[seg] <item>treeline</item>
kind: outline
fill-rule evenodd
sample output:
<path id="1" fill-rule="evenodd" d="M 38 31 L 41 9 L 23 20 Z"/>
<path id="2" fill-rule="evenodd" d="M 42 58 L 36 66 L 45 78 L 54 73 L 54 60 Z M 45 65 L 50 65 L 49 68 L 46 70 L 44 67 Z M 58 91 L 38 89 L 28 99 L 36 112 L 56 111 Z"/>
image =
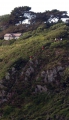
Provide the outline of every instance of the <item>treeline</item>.
<path id="1" fill-rule="evenodd" d="M 4 34 L 8 32 L 24 32 L 30 30 L 36 29 L 40 24 L 45 23 L 46 23 L 47 27 L 48 26 L 55 23 L 56 22 L 62 22 L 62 18 L 69 18 L 69 16 L 68 16 L 66 11 L 60 11 L 56 9 L 49 11 L 49 10 L 42 13 L 40 12 L 41 13 L 36 13 L 32 11 L 31 12 L 31 7 L 25 6 L 21 6 L 23 7 L 18 7 L 14 8 L 11 12 L 11 14 L 2 16 L 0 16 L 0 39 L 3 39 Z M 27 23 L 23 24 L 23 22 L 26 20 L 28 20 L 30 24 L 28 25 Z"/>

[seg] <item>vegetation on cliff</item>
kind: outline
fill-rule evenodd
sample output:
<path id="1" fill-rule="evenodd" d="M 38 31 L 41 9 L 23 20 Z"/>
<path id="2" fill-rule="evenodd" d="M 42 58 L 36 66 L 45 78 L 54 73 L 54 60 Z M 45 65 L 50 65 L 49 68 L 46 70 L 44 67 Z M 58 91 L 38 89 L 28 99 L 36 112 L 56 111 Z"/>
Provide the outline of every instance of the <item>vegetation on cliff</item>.
<path id="1" fill-rule="evenodd" d="M 40 22 L 37 27 L 38 19 L 38 16 L 36 20 L 37 22 L 33 25 L 34 27 L 31 29 L 28 28 L 28 31 L 24 31 L 23 35 L 17 40 L 12 40 L 6 41 L 4 40 L 0 40 L 0 80 L 3 80 L 3 84 L 4 86 L 5 87 L 0 90 L 4 89 L 5 93 L 5 97 L 6 101 L 1 103 L 0 106 L 0 112 L 1 120 L 69 120 L 69 69 L 69 25 L 59 20 L 58 21 L 57 23 L 45 23 L 41 21 Z M 29 68 L 32 69 L 30 73 L 28 72 Z M 45 76 L 42 75 L 47 75 L 47 80 L 46 82 Z M 55 77 L 50 77 L 50 75 L 53 75 L 53 73 Z M 0 100 L 4 100 L 3 95 Z M 46 20 L 43 17 L 42 18 L 42 20 Z"/>

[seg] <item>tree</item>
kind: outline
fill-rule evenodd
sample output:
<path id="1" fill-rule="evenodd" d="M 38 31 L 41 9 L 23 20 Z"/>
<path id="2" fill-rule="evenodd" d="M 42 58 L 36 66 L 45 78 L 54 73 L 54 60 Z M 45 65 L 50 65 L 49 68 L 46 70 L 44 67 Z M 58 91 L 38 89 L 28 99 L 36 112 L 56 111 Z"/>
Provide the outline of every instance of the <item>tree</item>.
<path id="1" fill-rule="evenodd" d="M 26 6 L 22 7 L 24 6 L 20 7 L 13 8 L 15 9 L 13 10 L 12 11 L 10 17 L 10 21 L 9 19 L 10 24 L 12 24 L 21 23 L 21 25 L 23 21 L 29 17 L 25 16 L 26 12 L 27 14 L 31 8 L 31 7 Z"/>
<path id="2" fill-rule="evenodd" d="M 47 12 L 40 13 L 42 12 L 38 13 L 34 13 L 34 17 L 30 19 L 32 20 L 29 20 L 33 23 L 39 23 L 37 22 L 41 23 L 44 22 L 48 23 L 49 18 L 50 18 L 49 14 L 45 13 Z"/>
<path id="3" fill-rule="evenodd" d="M 56 18 L 58 22 L 59 21 L 63 18 L 68 18 L 69 16 L 68 16 L 66 11 L 60 11 L 56 9 L 52 9 L 54 10 L 50 11 L 50 20 L 55 20 Z"/>
<path id="4" fill-rule="evenodd" d="M 32 19 L 31 20 L 32 23 L 42 22 L 40 23 L 44 22 L 47 23 L 47 24 L 52 22 L 52 19 L 54 22 L 57 18 L 57 21 L 61 20 L 61 18 L 63 18 L 67 17 L 67 13 L 68 12 L 64 11 L 55 10 L 49 11 L 49 10 L 42 13 L 41 12 L 39 13 L 35 13 L 35 16 L 37 16 Z"/>

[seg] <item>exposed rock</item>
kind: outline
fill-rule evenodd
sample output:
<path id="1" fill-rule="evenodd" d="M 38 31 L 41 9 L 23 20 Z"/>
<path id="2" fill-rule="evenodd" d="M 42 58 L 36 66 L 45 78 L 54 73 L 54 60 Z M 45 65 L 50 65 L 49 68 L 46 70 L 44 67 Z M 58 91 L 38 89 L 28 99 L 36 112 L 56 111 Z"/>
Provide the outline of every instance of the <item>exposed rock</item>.
<path id="1" fill-rule="evenodd" d="M 64 67 L 60 66 L 57 66 L 57 71 L 61 71 L 64 70 Z"/>
<path id="2" fill-rule="evenodd" d="M 63 72 L 59 72 L 59 75 L 62 76 L 63 76 Z"/>
<path id="3" fill-rule="evenodd" d="M 30 75 L 30 70 L 29 67 L 25 73 L 25 74 L 28 78 Z"/>
<path id="4" fill-rule="evenodd" d="M 0 104 L 7 101 L 5 97 L 5 91 L 4 90 L 0 90 Z"/>
<path id="5" fill-rule="evenodd" d="M 52 82 L 54 80 L 53 73 L 49 74 L 48 75 L 48 82 Z"/>
<path id="6" fill-rule="evenodd" d="M 12 67 L 11 70 L 13 76 L 16 72 L 15 67 Z"/>
<path id="7" fill-rule="evenodd" d="M 30 66 L 30 72 L 33 73 L 34 72 L 34 68 Z"/>
<path id="8" fill-rule="evenodd" d="M 48 78 L 47 74 L 45 74 L 44 81 L 46 84 L 48 82 Z"/>
<path id="9" fill-rule="evenodd" d="M 53 71 L 51 70 L 47 70 L 48 80 L 48 82 L 52 82 L 54 80 Z"/>
<path id="10" fill-rule="evenodd" d="M 5 77 L 8 81 L 10 78 L 10 74 L 11 73 L 7 72 Z"/>
<path id="11" fill-rule="evenodd" d="M 37 66 L 38 64 L 38 60 L 36 58 L 35 63 Z"/>
<path id="12" fill-rule="evenodd" d="M 1 104 L 8 101 L 7 100 L 6 98 L 2 98 L 4 99 L 0 99 L 0 104 Z"/>
<path id="13" fill-rule="evenodd" d="M 37 87 L 36 86 L 34 94 L 35 93 L 39 92 L 38 91 Z"/>
<path id="14" fill-rule="evenodd" d="M 15 72 L 15 68 L 13 67 L 11 68 L 12 72 Z"/>
<path id="15" fill-rule="evenodd" d="M 53 76 L 56 77 L 57 76 L 57 72 L 56 68 L 53 68 L 52 73 L 53 71 Z"/>
<path id="16" fill-rule="evenodd" d="M 33 65 L 33 61 L 31 60 L 29 60 L 30 65 Z"/>
<path id="17" fill-rule="evenodd" d="M 30 66 L 27 70 L 25 74 L 25 75 L 29 77 L 31 74 L 32 73 L 34 72 L 34 68 Z"/>
<path id="18" fill-rule="evenodd" d="M 59 66 L 53 68 L 46 71 L 42 71 L 41 74 L 41 76 L 43 80 L 45 83 L 54 81 L 54 79 L 55 81 L 59 73 L 59 76 L 63 76 L 63 73 L 64 67 L 63 67 L 59 65 Z"/>
<path id="19" fill-rule="evenodd" d="M 36 59 L 35 59 L 34 65 L 36 68 L 38 64 L 38 60 Z"/>
<path id="20" fill-rule="evenodd" d="M 28 81 L 28 77 L 25 77 L 25 81 Z"/>
<path id="21" fill-rule="evenodd" d="M 35 89 L 35 93 L 40 92 L 47 92 L 47 90 L 46 86 L 37 85 Z"/>
<path id="22" fill-rule="evenodd" d="M 47 72 L 43 71 L 41 73 L 41 77 L 44 78 L 46 73 Z"/>
<path id="23" fill-rule="evenodd" d="M 47 92 L 47 90 L 46 86 L 42 86 L 42 90 L 43 92 Z"/>

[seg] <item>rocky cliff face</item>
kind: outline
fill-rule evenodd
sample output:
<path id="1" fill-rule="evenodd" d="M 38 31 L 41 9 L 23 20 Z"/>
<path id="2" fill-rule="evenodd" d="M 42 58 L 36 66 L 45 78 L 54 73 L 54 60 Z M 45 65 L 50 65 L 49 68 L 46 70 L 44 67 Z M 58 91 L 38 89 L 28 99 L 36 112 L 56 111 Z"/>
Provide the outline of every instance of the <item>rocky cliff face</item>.
<path id="1" fill-rule="evenodd" d="M 28 86 L 25 84 L 29 83 L 31 83 L 30 89 L 31 93 L 35 94 L 43 92 L 45 92 L 49 91 L 49 89 L 47 85 L 53 83 L 56 85 L 54 86 L 59 86 L 61 79 L 63 75 L 64 71 L 68 66 L 64 65 L 64 67 L 62 64 L 58 65 L 53 68 L 45 70 L 42 70 L 40 66 L 39 68 L 40 61 L 36 58 L 34 57 L 33 59 L 29 60 L 27 64 L 18 71 L 15 67 L 12 67 L 6 74 L 4 79 L 2 80 L 0 80 L 0 104 L 1 104 L 8 101 L 10 99 L 17 94 L 16 87 L 16 85 L 18 90 L 19 88 L 20 83 L 22 86 L 23 84 L 25 85 L 21 87 L 23 88 L 21 89 L 24 89 L 26 85 L 27 88 Z M 34 81 L 34 86 L 33 84 Z"/>

